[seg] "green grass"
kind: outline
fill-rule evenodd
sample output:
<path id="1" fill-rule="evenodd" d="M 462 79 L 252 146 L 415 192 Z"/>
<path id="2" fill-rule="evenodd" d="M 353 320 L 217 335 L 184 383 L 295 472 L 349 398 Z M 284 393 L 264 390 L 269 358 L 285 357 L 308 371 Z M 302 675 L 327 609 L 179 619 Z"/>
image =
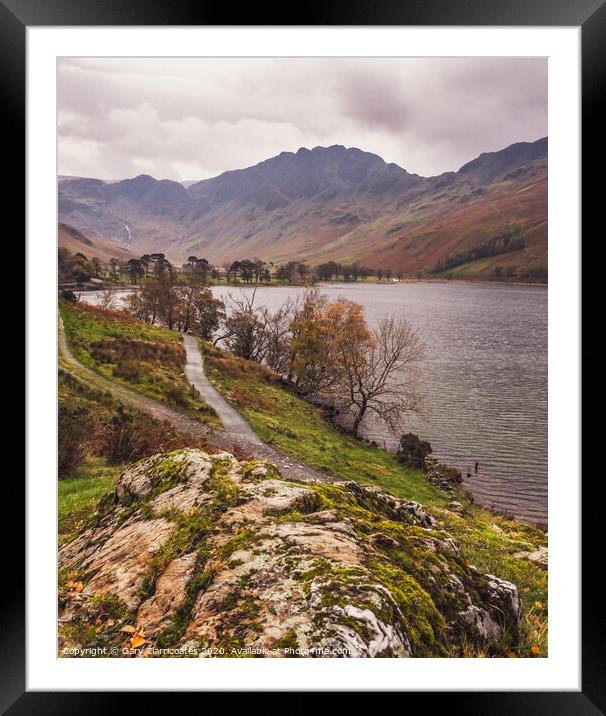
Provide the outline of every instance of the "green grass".
<path id="1" fill-rule="evenodd" d="M 58 532 L 60 545 L 68 541 L 94 512 L 99 499 L 114 488 L 124 466 L 109 466 L 103 458 L 88 456 L 82 466 L 76 470 L 74 474 L 58 481 Z"/>
<path id="2" fill-rule="evenodd" d="M 438 490 L 425 480 L 421 471 L 402 466 L 392 454 L 367 444 L 339 431 L 325 420 L 320 409 L 299 398 L 280 384 L 270 372 L 255 364 L 237 359 L 202 342 L 201 349 L 205 354 L 205 366 L 209 379 L 227 399 L 247 420 L 261 438 L 281 451 L 341 480 L 353 480 L 383 488 L 400 497 L 444 506 L 448 500 L 444 493 Z"/>
<path id="3" fill-rule="evenodd" d="M 181 344 L 180 334 L 166 328 L 156 327 L 130 317 L 127 314 L 105 309 L 84 303 L 72 303 L 60 301 L 60 310 L 68 337 L 73 338 L 78 347 L 72 346 L 73 350 L 81 351 L 83 358 L 87 358 L 91 367 L 95 364 L 85 350 L 92 342 L 111 336 L 130 337 L 130 338 Z"/>
<path id="4" fill-rule="evenodd" d="M 69 345 L 75 357 L 82 363 L 104 377 L 153 399 L 161 401 L 185 411 L 192 416 L 210 425 L 219 426 L 219 421 L 214 411 L 188 382 L 184 374 L 185 354 L 180 334 L 165 328 L 151 326 L 120 312 L 83 304 L 60 302 L 60 311 Z M 119 364 L 100 360 L 95 350 L 101 344 L 118 346 L 125 354 L 125 361 Z M 137 349 L 147 345 L 156 345 L 164 350 L 169 359 L 156 359 L 138 354 Z M 120 369 L 125 366 L 134 373 L 126 379 Z M 132 356 L 128 354 L 132 347 Z"/>
<path id="5" fill-rule="evenodd" d="M 517 552 L 533 551 L 540 546 L 547 546 L 547 536 L 542 530 L 507 517 L 496 515 L 484 508 L 474 505 L 467 505 L 464 519 L 459 518 L 446 511 L 433 511 L 441 527 L 451 534 L 459 546 L 465 559 L 482 571 L 512 582 L 517 586 L 524 606 L 525 620 L 521 642 L 515 650 L 516 656 L 546 656 L 548 652 L 548 570 L 529 560 L 514 556 Z M 534 646 L 539 648 L 538 654 L 531 651 Z"/>

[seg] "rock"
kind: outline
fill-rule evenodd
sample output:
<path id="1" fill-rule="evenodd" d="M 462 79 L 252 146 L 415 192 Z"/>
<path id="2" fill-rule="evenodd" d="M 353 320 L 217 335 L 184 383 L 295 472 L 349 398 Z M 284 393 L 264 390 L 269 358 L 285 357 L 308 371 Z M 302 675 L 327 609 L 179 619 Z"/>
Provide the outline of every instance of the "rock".
<path id="1" fill-rule="evenodd" d="M 62 566 L 71 567 L 77 565 L 79 570 L 85 570 L 90 577 L 83 592 L 84 596 L 110 593 L 120 597 L 129 608 L 139 605 L 140 600 L 138 594 L 146 570 L 152 558 L 161 548 L 175 528 L 175 524 L 164 518 L 153 519 L 129 521 L 113 530 L 109 534 L 98 537 L 93 531 L 91 537 L 97 540 L 97 548 L 91 553 L 86 549 L 75 555 L 66 552 L 59 561 Z"/>
<path id="2" fill-rule="evenodd" d="M 425 479 L 439 489 L 454 495 L 456 485 L 462 483 L 462 477 L 460 471 L 439 463 L 433 458 L 426 456 L 423 467 Z"/>
<path id="3" fill-rule="evenodd" d="M 511 583 L 501 579 L 493 575 L 488 574 L 483 576 L 487 583 L 480 582 L 479 589 L 487 604 L 492 606 L 496 609 L 502 610 L 500 621 L 508 628 L 512 629 L 517 633 L 522 617 L 522 605 L 517 588 Z"/>
<path id="4" fill-rule="evenodd" d="M 134 500 L 144 498 L 151 494 L 154 489 L 171 484 L 190 481 L 201 487 L 211 474 L 213 464 L 209 456 L 197 451 L 188 450 L 166 455 L 157 455 L 143 460 L 123 475 L 116 489 L 116 498 L 122 504 L 129 504 Z M 232 456 L 224 452 L 212 457 L 219 459 L 225 454 L 230 460 Z"/>
<path id="5" fill-rule="evenodd" d="M 165 627 L 169 624 L 176 610 L 180 608 L 185 600 L 187 586 L 190 582 L 197 557 L 196 553 L 192 552 L 172 561 L 158 580 L 155 589 L 154 595 L 140 606 L 137 615 L 137 622 L 144 630 L 148 637 L 154 637 Z"/>
<path id="6" fill-rule="evenodd" d="M 398 499 L 385 491 L 353 482 L 325 483 L 285 481 L 272 465 L 240 462 L 227 452 L 210 456 L 198 450 L 185 450 L 145 459 L 123 473 L 112 496 L 102 500 L 92 524 L 59 552 L 60 569 L 77 575 L 83 586 L 78 594 L 66 584 L 59 592 L 60 646 L 73 646 L 78 634 L 90 635 L 94 623 L 99 644 L 125 646 L 137 634 L 136 643 L 155 648 L 148 656 L 162 656 L 162 648 L 187 656 L 240 655 L 281 656 L 417 657 L 458 656 L 473 645 L 487 653 L 506 633 L 515 638 L 522 615 L 516 586 L 468 566 L 450 535 L 437 529 L 435 519 L 417 502 Z"/>
<path id="7" fill-rule="evenodd" d="M 460 612 L 459 617 L 464 621 L 477 633 L 486 641 L 497 640 L 502 636 L 502 630 L 497 621 L 491 617 L 487 611 L 475 605 L 470 605 L 464 611 Z"/>
<path id="8" fill-rule="evenodd" d="M 527 559 L 534 562 L 540 566 L 544 567 L 548 567 L 548 548 L 545 546 L 540 546 L 537 550 L 531 551 L 524 551 L 518 552 L 514 554 L 515 557 Z"/>
<path id="9" fill-rule="evenodd" d="M 453 512 L 460 515 L 464 512 L 464 507 L 462 503 L 458 501 L 454 500 L 450 502 L 449 502 L 447 506 L 448 509 Z"/>

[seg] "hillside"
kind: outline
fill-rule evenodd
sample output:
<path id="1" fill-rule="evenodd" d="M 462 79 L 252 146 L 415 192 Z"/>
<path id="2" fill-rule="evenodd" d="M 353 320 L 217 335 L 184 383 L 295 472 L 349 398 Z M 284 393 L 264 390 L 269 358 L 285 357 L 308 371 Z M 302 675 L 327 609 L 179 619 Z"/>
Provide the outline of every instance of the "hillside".
<path id="1" fill-rule="evenodd" d="M 147 175 L 112 183 L 94 179 L 64 178 L 59 184 L 59 212 L 61 220 L 137 253 L 160 251 L 179 261 L 194 253 L 216 263 L 255 255 L 269 261 L 304 260 L 313 265 L 332 260 L 363 263 L 372 267 L 442 275 L 487 276 L 495 267 L 531 269 L 544 278 L 547 266 L 547 138 L 531 143 L 517 143 L 497 152 L 483 154 L 454 172 L 426 178 L 409 173 L 397 165 L 384 162 L 379 156 L 339 145 L 283 153 L 254 166 L 188 185 L 166 180 L 158 181 Z"/>
<path id="2" fill-rule="evenodd" d="M 72 226 L 61 223 L 58 224 L 58 246 L 66 248 L 73 253 L 82 253 L 88 258 L 97 257 L 105 261 L 115 258 L 122 261 L 126 261 L 134 256 L 131 252 L 115 243 L 99 238 L 92 238 Z"/>

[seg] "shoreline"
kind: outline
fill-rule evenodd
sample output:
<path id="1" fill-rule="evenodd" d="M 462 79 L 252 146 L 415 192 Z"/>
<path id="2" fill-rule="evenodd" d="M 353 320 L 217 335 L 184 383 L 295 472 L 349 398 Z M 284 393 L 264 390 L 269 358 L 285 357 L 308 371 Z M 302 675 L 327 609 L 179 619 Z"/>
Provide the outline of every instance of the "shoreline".
<path id="1" fill-rule="evenodd" d="M 462 479 L 456 487 L 456 491 L 461 493 L 461 497 L 470 503 L 488 511 L 496 516 L 529 525 L 548 533 L 548 513 L 545 520 L 526 518 L 504 509 L 500 509 L 491 504 L 487 503 L 474 493 L 470 482 L 456 465 L 450 465 L 448 461 L 436 458 L 438 464 L 458 471 Z M 318 397 L 314 400 L 305 400 L 311 405 L 320 409 L 327 424 L 341 433 L 353 438 L 352 434 L 344 424 L 340 424 L 336 419 L 341 413 L 338 410 L 334 413 L 335 404 L 330 401 L 325 401 Z M 360 443 L 377 448 L 388 454 L 395 455 L 396 449 L 389 449 L 383 442 L 383 446 L 377 441 L 361 435 L 356 438 Z M 424 477 L 426 471 L 421 467 Z"/>
<path id="2" fill-rule="evenodd" d="M 493 281 L 478 279 L 451 279 L 429 278 L 425 279 L 404 279 L 400 281 L 347 281 L 317 282 L 317 286 L 342 284 L 349 285 L 393 285 L 395 286 L 403 284 L 466 284 L 471 285 L 475 284 L 501 286 L 530 286 L 535 287 L 548 288 L 548 283 Z"/>
<path id="3" fill-rule="evenodd" d="M 391 285 L 395 286 L 405 284 L 445 284 L 482 285 L 531 287 L 548 289 L 548 283 L 525 282 L 519 281 L 494 281 L 479 279 L 445 279 L 437 277 L 431 278 L 407 278 L 397 281 L 370 280 L 350 281 L 340 280 L 311 283 L 303 283 L 297 282 L 289 283 L 265 282 L 257 284 L 244 282 L 234 283 L 216 282 L 204 284 L 208 288 L 222 287 L 251 289 L 256 288 L 304 288 L 316 286 L 351 285 L 379 285 L 384 286 Z M 138 284 L 111 284 L 96 286 L 87 286 L 80 288 L 72 284 L 58 284 L 58 291 L 69 290 L 80 293 L 97 293 L 109 289 L 116 291 L 134 291 L 140 288 Z"/>

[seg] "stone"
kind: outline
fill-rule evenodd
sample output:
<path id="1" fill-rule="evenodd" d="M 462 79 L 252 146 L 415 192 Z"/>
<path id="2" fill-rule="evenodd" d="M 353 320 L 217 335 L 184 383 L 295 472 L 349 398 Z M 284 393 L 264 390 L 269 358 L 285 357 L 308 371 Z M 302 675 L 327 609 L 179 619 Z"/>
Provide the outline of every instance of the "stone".
<path id="1" fill-rule="evenodd" d="M 546 568 L 548 565 L 548 548 L 545 546 L 540 546 L 539 548 L 533 551 L 523 551 L 515 553 L 514 556 L 520 558 L 527 559 L 534 562 L 540 566 Z"/>
<path id="2" fill-rule="evenodd" d="M 283 479 L 274 467 L 238 461 L 228 452 L 210 456 L 200 450 L 185 450 L 145 459 L 122 473 L 113 495 L 101 502 L 92 524 L 59 552 L 59 568 L 77 573 L 85 588 L 79 593 L 64 588 L 59 599 L 60 646 L 75 646 L 78 633 L 90 634 L 91 620 L 99 629 L 104 644 L 128 645 L 133 633 L 148 647 L 171 648 L 181 655 L 339 656 L 362 658 L 459 656 L 472 646 L 489 653 L 505 634 L 516 635 L 523 613 L 515 585 L 466 565 L 452 536 L 437 528 L 436 520 L 417 502 L 399 499 L 382 490 L 352 481 L 331 483 L 299 482 Z"/>
<path id="3" fill-rule="evenodd" d="M 111 593 L 121 598 L 129 608 L 136 607 L 139 603 L 138 591 L 141 587 L 144 575 L 152 557 L 159 550 L 175 528 L 174 524 L 163 518 L 149 520 L 133 521 L 121 527 L 88 559 L 81 564 L 91 576 L 84 590 L 85 595 L 93 594 L 97 595 Z"/>
<path id="4" fill-rule="evenodd" d="M 180 608 L 185 600 L 186 590 L 192 575 L 197 556 L 194 551 L 172 561 L 157 581 L 154 594 L 151 598 L 142 603 L 138 611 L 136 620 L 138 625 L 143 628 L 147 637 L 154 637 L 165 627 L 169 624 L 176 610 Z"/>
<path id="5" fill-rule="evenodd" d="M 430 457 L 425 457 L 423 468 L 425 479 L 439 489 L 448 493 L 454 496 L 456 486 L 462 482 L 462 477 L 460 471 L 442 464 L 435 459 Z"/>

